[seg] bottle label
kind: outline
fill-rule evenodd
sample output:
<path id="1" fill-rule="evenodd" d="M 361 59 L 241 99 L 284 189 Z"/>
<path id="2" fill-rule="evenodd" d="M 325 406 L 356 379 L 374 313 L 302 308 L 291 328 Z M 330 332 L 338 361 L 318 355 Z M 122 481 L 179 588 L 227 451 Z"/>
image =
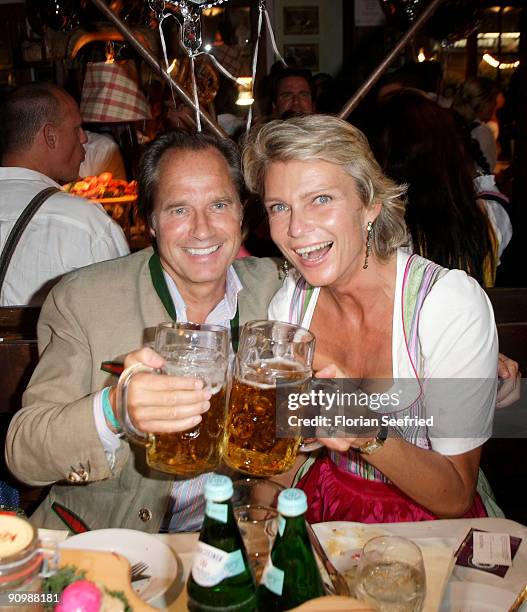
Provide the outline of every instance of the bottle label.
<path id="1" fill-rule="evenodd" d="M 206 507 L 205 512 L 207 516 L 225 524 L 227 523 L 228 509 L 228 505 L 224 503 L 219 503 L 210 501 L 206 501 Z"/>
<path id="2" fill-rule="evenodd" d="M 192 570 L 192 577 L 198 585 L 205 587 L 211 587 L 216 585 L 226 578 L 232 577 L 242 573 L 245 569 L 245 565 L 241 551 L 239 549 L 230 553 L 222 550 L 203 542 L 198 541 L 198 548 L 193 561 Z"/>
<path id="3" fill-rule="evenodd" d="M 282 596 L 284 577 L 284 571 L 278 568 L 273 565 L 270 556 L 262 574 L 261 583 L 263 584 L 273 593 L 278 596 Z"/>
<path id="4" fill-rule="evenodd" d="M 285 531 L 286 519 L 281 515 L 279 515 L 278 518 L 278 531 L 281 537 L 282 535 L 283 537 L 284 529 Z"/>

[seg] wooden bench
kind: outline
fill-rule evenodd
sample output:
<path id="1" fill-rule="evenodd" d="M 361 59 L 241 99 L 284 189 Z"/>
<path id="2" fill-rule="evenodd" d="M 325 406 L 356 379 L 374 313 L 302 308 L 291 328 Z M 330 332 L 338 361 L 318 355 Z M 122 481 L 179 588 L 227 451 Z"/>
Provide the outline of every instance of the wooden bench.
<path id="1" fill-rule="evenodd" d="M 486 443 L 483 449 L 481 465 L 493 489 L 499 504 L 508 518 L 527 524 L 527 507 L 521 502 L 519 493 L 523 483 L 527 482 L 527 438 L 523 437 L 510 438 L 493 438 Z M 527 288 L 494 288 L 486 291 L 493 306 L 497 325 L 500 351 L 518 362 L 523 376 L 527 377 Z M 525 407 L 527 400 L 527 389 L 524 384 L 521 404 Z M 503 416 L 498 409 L 495 420 L 497 425 Z M 511 411 L 523 409 L 518 406 L 506 410 Z M 524 410 L 526 423 L 524 429 L 527 429 L 527 410 Z"/>
<path id="2" fill-rule="evenodd" d="M 5 443 L 5 438 L 10 421 L 15 412 L 21 407 L 21 399 L 33 371 L 38 361 L 38 352 L 36 328 L 40 309 L 32 307 L 0 307 L 0 447 L 3 451 Z M 31 513 L 45 495 L 47 489 L 29 487 L 16 481 L 9 473 L 5 464 L 4 453 L 0 452 L 0 472 L 2 478 L 21 492 L 21 506 L 27 514 Z"/>

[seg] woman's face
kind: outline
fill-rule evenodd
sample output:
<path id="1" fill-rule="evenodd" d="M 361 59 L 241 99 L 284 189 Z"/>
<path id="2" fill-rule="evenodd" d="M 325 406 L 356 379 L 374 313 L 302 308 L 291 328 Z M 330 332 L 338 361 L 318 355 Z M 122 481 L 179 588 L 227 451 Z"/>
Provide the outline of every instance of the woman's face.
<path id="1" fill-rule="evenodd" d="M 323 161 L 300 161 L 272 162 L 266 172 L 264 185 L 265 193 L 264 203 L 268 214 L 272 238 L 287 259 L 291 262 L 310 284 L 318 287 L 344 283 L 363 267 L 366 244 L 366 228 L 368 221 L 373 221 L 379 212 L 377 206 L 367 210 L 358 195 L 355 181 L 339 165 Z"/>

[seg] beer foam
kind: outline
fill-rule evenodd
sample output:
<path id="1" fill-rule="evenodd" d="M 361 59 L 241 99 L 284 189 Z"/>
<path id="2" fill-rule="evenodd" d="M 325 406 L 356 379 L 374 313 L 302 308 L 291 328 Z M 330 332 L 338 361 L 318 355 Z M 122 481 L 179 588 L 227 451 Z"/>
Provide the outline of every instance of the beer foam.
<path id="1" fill-rule="evenodd" d="M 249 364 L 243 364 L 241 368 L 243 375 L 238 378 L 241 382 L 257 388 L 266 389 L 275 388 L 277 381 L 286 383 L 290 381 L 295 383 L 299 383 L 310 377 L 311 371 L 299 363 L 291 360 L 280 357 L 275 357 L 270 359 L 265 359 Z M 274 382 L 266 382 L 270 380 Z"/>
<path id="2" fill-rule="evenodd" d="M 34 530 L 30 523 L 24 519 L 13 515 L 0 513 L 0 558 L 8 557 L 21 551 L 29 545 L 33 539 L 34 535 Z"/>

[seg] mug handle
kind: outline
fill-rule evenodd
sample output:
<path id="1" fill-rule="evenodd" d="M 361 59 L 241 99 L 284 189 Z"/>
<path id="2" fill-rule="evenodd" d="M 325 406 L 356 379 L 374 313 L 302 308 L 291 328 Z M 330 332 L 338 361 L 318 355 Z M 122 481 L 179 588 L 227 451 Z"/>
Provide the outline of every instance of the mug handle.
<path id="1" fill-rule="evenodd" d="M 145 446 L 147 445 L 149 437 L 147 433 L 137 430 L 133 425 L 129 416 L 127 406 L 127 400 L 128 386 L 131 380 L 136 374 L 145 372 L 150 373 L 154 372 L 154 369 L 141 363 L 136 363 L 124 370 L 121 375 L 118 382 L 116 393 L 117 412 L 119 421 L 128 439 L 140 445 Z"/>

